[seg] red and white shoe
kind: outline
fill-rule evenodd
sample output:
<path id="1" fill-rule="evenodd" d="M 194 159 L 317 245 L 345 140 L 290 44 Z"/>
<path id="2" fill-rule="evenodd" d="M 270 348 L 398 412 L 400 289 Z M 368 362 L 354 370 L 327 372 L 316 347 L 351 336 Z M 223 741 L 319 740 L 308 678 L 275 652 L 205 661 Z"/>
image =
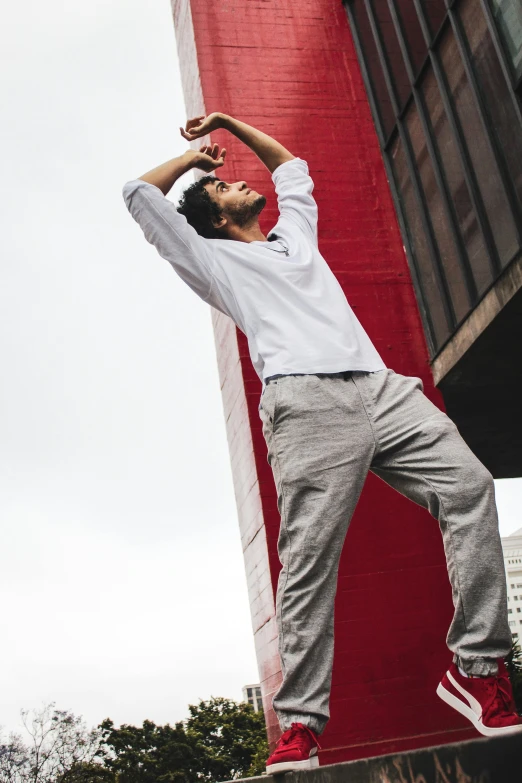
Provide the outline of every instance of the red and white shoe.
<path id="1" fill-rule="evenodd" d="M 517 714 L 510 681 L 503 660 L 499 659 L 499 676 L 485 677 L 464 677 L 453 662 L 437 688 L 437 693 L 439 697 L 469 720 L 482 735 L 491 737 L 514 734 L 522 732 L 522 718 Z"/>
<path id="2" fill-rule="evenodd" d="M 294 770 L 312 769 L 320 766 L 317 752 L 319 745 L 315 732 L 307 726 L 301 723 L 292 723 L 291 728 L 284 732 L 280 738 L 273 753 L 266 762 L 266 774 L 274 774 L 288 772 Z"/>

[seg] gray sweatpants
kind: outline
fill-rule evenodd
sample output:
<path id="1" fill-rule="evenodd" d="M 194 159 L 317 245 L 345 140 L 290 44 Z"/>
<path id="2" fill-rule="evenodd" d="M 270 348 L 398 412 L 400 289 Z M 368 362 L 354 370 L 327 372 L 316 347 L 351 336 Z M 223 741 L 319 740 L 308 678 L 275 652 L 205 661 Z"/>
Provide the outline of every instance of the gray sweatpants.
<path id="1" fill-rule="evenodd" d="M 334 375 L 287 375 L 271 381 L 264 387 L 259 410 L 277 490 L 281 522 L 278 550 L 282 566 L 275 600 L 283 681 L 272 702 L 283 731 L 293 722 L 303 722 L 320 733 L 327 724 L 333 655 L 334 607 L 339 560 L 347 529 L 369 470 L 436 517 L 441 528 L 455 610 L 446 641 L 457 663 L 469 674 L 486 675 L 497 674 L 497 658 L 507 656 L 512 644 L 508 622 L 506 584 L 492 476 L 466 445 L 453 422 L 424 396 L 421 379 L 385 370 L 374 372 L 350 372 Z"/>

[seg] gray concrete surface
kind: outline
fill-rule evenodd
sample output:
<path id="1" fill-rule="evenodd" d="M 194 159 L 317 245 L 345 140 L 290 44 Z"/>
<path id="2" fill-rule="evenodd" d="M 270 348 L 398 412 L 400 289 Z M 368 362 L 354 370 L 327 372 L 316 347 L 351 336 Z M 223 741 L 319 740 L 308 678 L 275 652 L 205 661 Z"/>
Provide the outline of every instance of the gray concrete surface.
<path id="1" fill-rule="evenodd" d="M 336 783 L 522 783 L 522 734 L 514 737 L 494 739 L 479 739 L 467 742 L 356 761 L 326 766 L 310 771 L 274 776 L 264 776 L 246 779 L 250 783 Z"/>

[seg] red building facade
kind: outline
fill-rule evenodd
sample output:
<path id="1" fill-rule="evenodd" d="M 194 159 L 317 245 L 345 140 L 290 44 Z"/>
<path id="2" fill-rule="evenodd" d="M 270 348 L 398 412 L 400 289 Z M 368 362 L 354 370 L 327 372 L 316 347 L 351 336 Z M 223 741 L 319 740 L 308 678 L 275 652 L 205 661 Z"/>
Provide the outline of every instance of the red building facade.
<path id="1" fill-rule="evenodd" d="M 319 247 L 341 284 L 350 303 L 387 365 L 398 373 L 422 377 L 427 395 L 440 407 L 443 401 L 433 382 L 423 328 L 384 165 L 345 10 L 339 0 L 224 0 L 212 5 L 201 0 L 171 0 L 188 117 L 220 110 L 262 129 L 308 162 L 319 209 Z M 444 642 L 453 607 L 440 534 L 435 519 L 370 474 L 348 533 L 340 568 L 335 620 L 336 638 L 330 722 L 322 739 L 321 764 L 455 741 L 473 736 L 465 721 L 446 707 L 435 695 L 436 684 L 451 659 Z M 246 339 L 226 316 L 213 312 L 218 362 L 265 713 L 271 744 L 280 733 L 270 702 L 281 678 L 274 613 L 274 597 L 280 565 L 277 554 L 279 520 L 275 489 L 257 411 L 262 386 L 250 362 Z M 269 197 L 261 225 L 267 232 L 276 222 L 276 203 L 269 175 L 252 152 L 224 131 L 212 138 L 228 148 L 225 176 L 229 181 L 245 179 L 250 186 Z"/>

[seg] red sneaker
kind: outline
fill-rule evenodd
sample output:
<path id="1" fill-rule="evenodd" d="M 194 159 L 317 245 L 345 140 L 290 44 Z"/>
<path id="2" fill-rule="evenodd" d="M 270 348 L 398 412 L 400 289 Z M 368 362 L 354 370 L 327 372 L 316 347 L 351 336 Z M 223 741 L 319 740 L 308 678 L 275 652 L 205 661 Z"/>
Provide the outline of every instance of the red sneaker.
<path id="1" fill-rule="evenodd" d="M 453 662 L 437 688 L 437 693 L 441 699 L 468 719 L 481 734 L 487 736 L 497 736 L 513 734 L 522 732 L 522 719 L 517 714 L 510 681 L 503 660 L 499 659 L 499 676 L 486 677 L 463 677 L 457 667 Z"/>
<path id="2" fill-rule="evenodd" d="M 301 723 L 292 723 L 291 728 L 284 732 L 277 744 L 273 754 L 268 759 L 266 763 L 266 774 L 275 774 L 294 770 L 311 769 L 320 766 L 317 752 L 319 745 L 315 732 L 307 726 Z"/>

